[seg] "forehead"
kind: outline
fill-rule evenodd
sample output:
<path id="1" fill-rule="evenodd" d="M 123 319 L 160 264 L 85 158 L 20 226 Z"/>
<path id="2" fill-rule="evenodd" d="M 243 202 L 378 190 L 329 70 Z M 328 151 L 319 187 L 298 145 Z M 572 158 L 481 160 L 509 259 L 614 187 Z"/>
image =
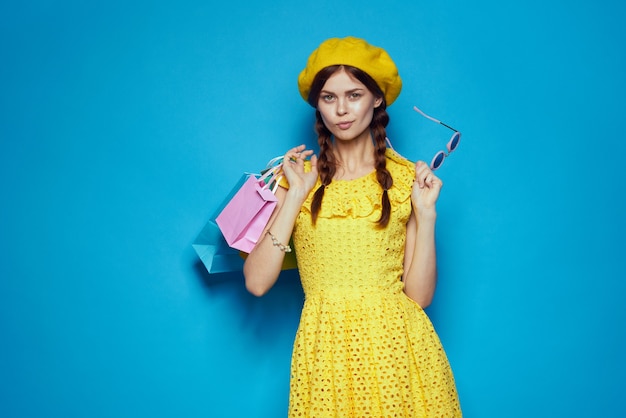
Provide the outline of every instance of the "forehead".
<path id="1" fill-rule="evenodd" d="M 342 67 L 337 71 L 331 75 L 325 83 L 322 89 L 323 91 L 338 92 L 349 91 L 357 89 L 363 89 L 367 90 L 367 87 L 361 82 L 349 73 Z"/>

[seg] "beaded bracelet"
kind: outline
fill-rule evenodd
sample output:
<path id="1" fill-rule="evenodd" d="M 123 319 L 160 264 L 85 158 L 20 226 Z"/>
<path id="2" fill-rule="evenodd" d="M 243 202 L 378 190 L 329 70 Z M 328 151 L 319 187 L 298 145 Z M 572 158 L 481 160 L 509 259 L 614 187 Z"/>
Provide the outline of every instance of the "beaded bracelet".
<path id="1" fill-rule="evenodd" d="M 291 247 L 289 245 L 285 245 L 279 242 L 275 236 L 268 230 L 267 233 L 270 237 L 274 246 L 278 247 L 279 250 L 288 253 L 292 251 Z"/>

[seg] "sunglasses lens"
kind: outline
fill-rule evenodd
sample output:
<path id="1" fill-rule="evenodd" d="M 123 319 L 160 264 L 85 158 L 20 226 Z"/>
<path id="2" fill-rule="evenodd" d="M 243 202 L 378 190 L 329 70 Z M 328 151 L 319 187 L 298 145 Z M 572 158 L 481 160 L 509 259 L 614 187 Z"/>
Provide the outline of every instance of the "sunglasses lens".
<path id="1" fill-rule="evenodd" d="M 450 152 L 454 151 L 457 147 L 459 143 L 461 134 L 459 133 L 461 132 L 455 132 L 448 144 L 447 149 L 448 147 L 449 152 Z"/>
<path id="2" fill-rule="evenodd" d="M 435 155 L 435 156 L 432 161 L 430 166 L 432 170 L 435 170 L 439 168 L 442 164 L 445 158 L 445 154 L 442 150 Z"/>

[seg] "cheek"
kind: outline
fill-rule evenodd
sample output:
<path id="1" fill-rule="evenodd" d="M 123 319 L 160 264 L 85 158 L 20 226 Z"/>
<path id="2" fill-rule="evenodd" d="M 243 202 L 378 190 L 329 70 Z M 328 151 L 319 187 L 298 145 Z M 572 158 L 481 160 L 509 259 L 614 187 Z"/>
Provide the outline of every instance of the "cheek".
<path id="1" fill-rule="evenodd" d="M 318 106 L 317 110 L 319 111 L 323 122 L 327 125 L 329 120 L 332 120 L 333 116 L 333 112 L 331 108 L 328 106 Z"/>
<path id="2" fill-rule="evenodd" d="M 320 110 L 320 112 L 321 118 L 324 124 L 327 125 L 328 125 L 328 119 L 323 111 Z"/>
<path id="3" fill-rule="evenodd" d="M 360 119 L 367 123 L 368 124 L 370 123 L 373 117 L 373 113 L 374 111 L 373 107 L 362 104 L 358 104 L 358 109 L 356 108 L 354 109 L 354 113 L 358 115 L 359 115 Z"/>
<path id="4" fill-rule="evenodd" d="M 367 100 L 360 100 L 351 104 L 351 112 L 359 116 L 364 119 L 371 118 L 373 114 L 374 106 L 374 102 Z"/>
<path id="5" fill-rule="evenodd" d="M 332 132 L 333 125 L 331 124 L 333 123 L 329 123 L 329 119 L 326 118 L 323 112 L 320 112 L 321 118 L 324 125 L 328 130 Z"/>

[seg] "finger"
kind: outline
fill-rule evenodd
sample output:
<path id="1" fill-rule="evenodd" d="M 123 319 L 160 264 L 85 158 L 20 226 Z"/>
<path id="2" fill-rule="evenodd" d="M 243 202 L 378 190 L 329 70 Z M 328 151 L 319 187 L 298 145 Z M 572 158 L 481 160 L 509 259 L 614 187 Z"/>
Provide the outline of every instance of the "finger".
<path id="1" fill-rule="evenodd" d="M 285 157 L 286 160 L 292 163 L 295 163 L 300 159 L 301 153 L 296 151 L 293 151 L 286 154 Z"/>
<path id="2" fill-rule="evenodd" d="M 290 158 L 294 156 L 299 153 L 305 149 L 305 145 L 300 145 L 298 146 L 297 146 L 288 150 L 284 155 L 285 155 L 285 158 Z"/>
<path id="3" fill-rule="evenodd" d="M 436 177 L 430 172 L 431 173 L 427 173 L 425 179 L 425 185 L 430 188 L 432 188 L 435 182 Z"/>
<path id="4" fill-rule="evenodd" d="M 314 152 L 311 150 L 306 150 L 306 145 L 301 145 L 291 149 L 285 155 L 285 159 L 294 162 L 298 160 L 304 160 L 310 156 Z"/>
<path id="5" fill-rule="evenodd" d="M 307 158 L 313 154 L 313 151 L 311 150 L 306 150 L 301 152 L 295 153 L 293 157 L 291 157 L 292 160 L 301 163 L 299 162 L 304 162 Z"/>
<path id="6" fill-rule="evenodd" d="M 315 173 L 317 176 L 318 171 L 317 170 L 317 165 L 318 159 L 316 155 L 314 153 L 311 157 L 310 161 L 311 163 L 311 172 Z"/>
<path id="7" fill-rule="evenodd" d="M 443 185 L 443 183 L 439 177 L 438 177 L 431 171 L 429 175 L 427 177 L 426 183 L 427 187 L 432 188 L 430 189 L 435 189 L 440 190 Z"/>
<path id="8" fill-rule="evenodd" d="M 432 174 L 432 172 L 428 166 L 422 161 L 418 161 L 416 165 L 416 169 L 415 180 L 420 188 L 423 188 L 427 184 L 427 180 L 428 176 Z"/>

